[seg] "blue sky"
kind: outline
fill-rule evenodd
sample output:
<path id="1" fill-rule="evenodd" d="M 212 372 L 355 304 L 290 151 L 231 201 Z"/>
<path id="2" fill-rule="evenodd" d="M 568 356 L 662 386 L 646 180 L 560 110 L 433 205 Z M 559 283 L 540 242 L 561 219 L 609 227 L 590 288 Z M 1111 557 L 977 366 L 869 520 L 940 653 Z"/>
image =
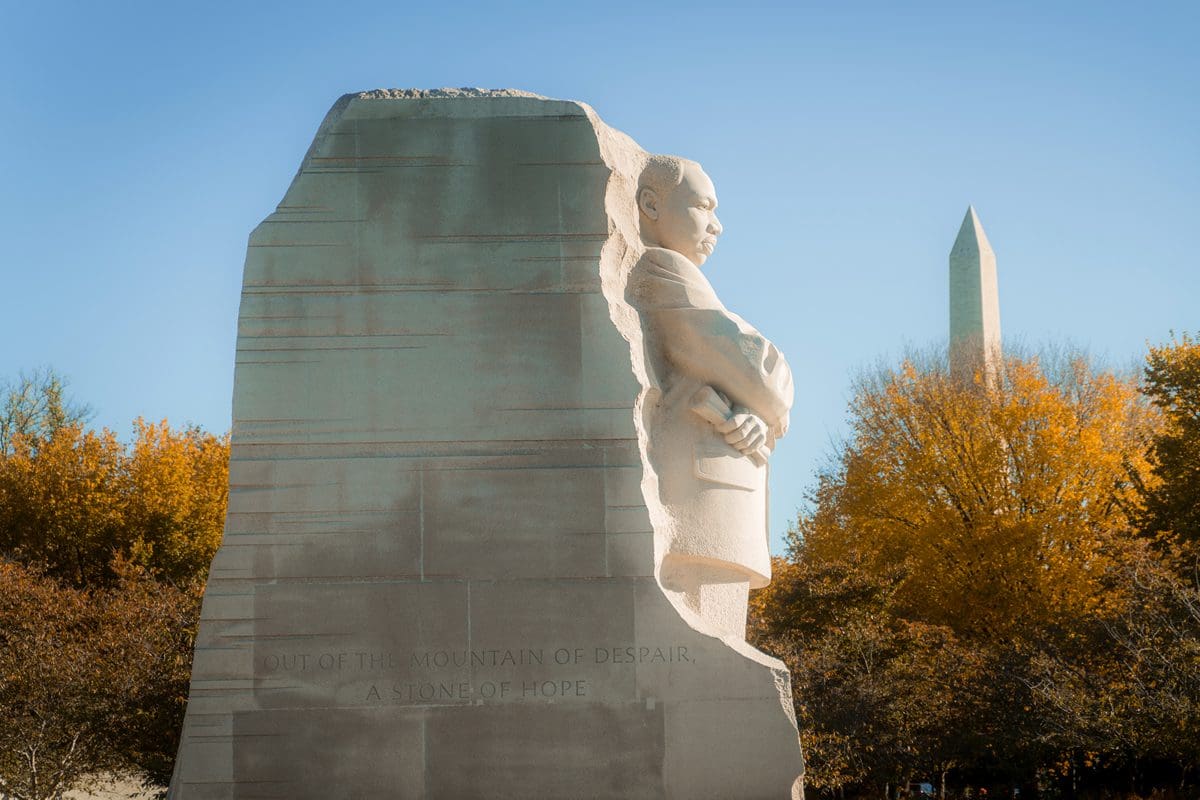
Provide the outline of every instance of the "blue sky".
<path id="1" fill-rule="evenodd" d="M 567 6 L 465 3 L 37 3 L 0 0 L 0 231 L 4 236 L 0 379 L 46 364 L 69 377 L 75 395 L 95 408 L 94 422 L 127 434 L 136 415 L 229 428 L 235 324 L 246 237 L 282 196 L 325 111 L 342 92 L 383 87 L 514 87 L 586 102 L 648 150 L 681 154 L 702 161 L 717 185 L 726 235 L 705 269 L 724 300 L 782 347 L 798 376 L 792 430 L 773 461 L 772 527 L 777 541 L 844 423 L 850 376 L 882 357 L 945 340 L 947 256 L 968 203 L 974 203 L 997 253 L 1004 335 L 1031 344 L 1071 341 L 1123 366 L 1174 330 L 1200 329 L 1200 261 L 1195 243 L 1200 196 L 1200 3 L 1144 3 L 592 3 Z"/>

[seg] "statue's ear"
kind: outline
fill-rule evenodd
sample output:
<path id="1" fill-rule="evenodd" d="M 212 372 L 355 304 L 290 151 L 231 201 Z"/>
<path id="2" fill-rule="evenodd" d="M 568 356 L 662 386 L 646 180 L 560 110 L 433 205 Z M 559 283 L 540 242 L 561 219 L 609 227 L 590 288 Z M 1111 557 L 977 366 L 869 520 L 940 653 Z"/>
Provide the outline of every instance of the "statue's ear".
<path id="1" fill-rule="evenodd" d="M 637 200 L 639 211 L 650 219 L 656 221 L 659 217 L 659 198 L 656 192 L 652 189 L 648 187 L 644 187 L 639 190 Z"/>

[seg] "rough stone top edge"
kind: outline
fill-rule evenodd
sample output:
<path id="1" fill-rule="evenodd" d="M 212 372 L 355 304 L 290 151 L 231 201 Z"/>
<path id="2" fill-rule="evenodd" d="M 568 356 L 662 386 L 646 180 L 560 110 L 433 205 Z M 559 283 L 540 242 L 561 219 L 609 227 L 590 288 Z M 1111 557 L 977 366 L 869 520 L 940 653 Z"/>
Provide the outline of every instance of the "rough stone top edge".
<path id="1" fill-rule="evenodd" d="M 451 88 L 433 89 L 377 89 L 352 93 L 347 96 L 353 99 L 367 100 L 430 99 L 463 98 L 528 98 L 546 100 L 553 99 L 535 93 L 517 89 L 487 89 L 472 87 Z"/>

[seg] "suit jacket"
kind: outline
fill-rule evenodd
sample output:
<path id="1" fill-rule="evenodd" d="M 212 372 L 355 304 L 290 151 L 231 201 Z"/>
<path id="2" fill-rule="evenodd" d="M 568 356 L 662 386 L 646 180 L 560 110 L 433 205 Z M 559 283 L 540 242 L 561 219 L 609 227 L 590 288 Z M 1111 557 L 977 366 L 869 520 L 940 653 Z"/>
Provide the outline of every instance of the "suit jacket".
<path id="1" fill-rule="evenodd" d="M 725 308 L 700 270 L 682 255 L 662 248 L 648 248 L 631 273 L 626 296 L 641 317 L 648 363 L 659 392 L 651 397 L 648 417 L 649 457 L 658 478 L 660 498 L 672 521 L 664 557 L 683 558 L 726 566 L 750 577 L 752 587 L 766 586 L 771 575 L 767 543 L 767 467 L 757 465 L 728 444 L 712 425 L 691 411 L 693 396 L 706 385 L 762 418 L 772 430 L 768 445 L 785 430 L 793 396 L 792 376 L 782 353 L 756 329 Z"/>

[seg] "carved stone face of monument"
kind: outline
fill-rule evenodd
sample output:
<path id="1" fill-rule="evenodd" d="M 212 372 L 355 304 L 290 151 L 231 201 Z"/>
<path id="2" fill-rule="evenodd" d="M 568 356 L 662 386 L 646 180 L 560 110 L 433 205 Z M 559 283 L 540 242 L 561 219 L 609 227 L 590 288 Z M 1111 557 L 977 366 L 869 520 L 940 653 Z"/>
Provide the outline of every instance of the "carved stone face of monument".
<path id="1" fill-rule="evenodd" d="M 717 199 L 712 181 L 697 163 L 666 157 L 653 157 L 643 174 L 638 193 L 638 204 L 643 220 L 643 238 L 647 244 L 678 252 L 697 266 L 701 266 L 713 252 L 723 228 L 716 215 Z"/>
<path id="2" fill-rule="evenodd" d="M 802 800 L 802 760 L 786 668 L 744 642 L 747 591 L 768 581 L 765 460 L 791 405 L 790 372 L 775 346 L 721 304 L 700 269 L 720 232 L 712 184 L 696 164 L 650 155 L 584 105 L 520 91 L 377 90 L 346 95 L 333 106 L 280 205 L 250 235 L 239 316 L 227 522 L 207 583 L 171 800 L 382 798 L 596 798 L 604 800 Z"/>

